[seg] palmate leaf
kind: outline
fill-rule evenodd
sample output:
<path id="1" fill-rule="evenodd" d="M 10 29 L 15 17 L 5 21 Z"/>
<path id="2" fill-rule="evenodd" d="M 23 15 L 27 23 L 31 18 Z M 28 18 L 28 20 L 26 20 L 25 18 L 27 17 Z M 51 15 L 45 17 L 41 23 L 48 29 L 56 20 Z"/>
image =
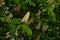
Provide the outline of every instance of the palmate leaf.
<path id="1" fill-rule="evenodd" d="M 19 26 L 15 29 L 18 30 L 21 28 L 22 28 L 22 33 L 24 33 L 22 34 L 27 33 L 28 37 L 30 38 L 32 35 L 32 31 L 26 23 L 25 23 L 18 25 Z"/>
<path id="2" fill-rule="evenodd" d="M 55 8 L 58 9 L 59 9 L 59 2 L 58 4 L 59 0 L 54 0 Z"/>
<path id="3" fill-rule="evenodd" d="M 56 22 L 56 15 L 50 7 L 48 10 L 49 19 L 53 21 L 51 22 Z"/>
<path id="4" fill-rule="evenodd" d="M 22 29 L 22 33 L 27 33 L 28 37 L 32 36 L 32 32 L 28 25 L 25 23 L 21 24 L 20 27 L 24 28 Z"/>

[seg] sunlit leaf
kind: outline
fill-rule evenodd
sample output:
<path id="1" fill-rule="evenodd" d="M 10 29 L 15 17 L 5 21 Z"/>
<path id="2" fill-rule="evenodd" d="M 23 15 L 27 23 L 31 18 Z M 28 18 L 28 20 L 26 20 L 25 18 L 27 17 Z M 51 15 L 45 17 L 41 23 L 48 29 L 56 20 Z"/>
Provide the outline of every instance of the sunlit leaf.
<path id="1" fill-rule="evenodd" d="M 32 36 L 32 32 L 28 25 L 24 23 L 20 26 L 24 29 L 22 29 L 23 34 L 25 32 L 29 35 L 27 36 Z"/>

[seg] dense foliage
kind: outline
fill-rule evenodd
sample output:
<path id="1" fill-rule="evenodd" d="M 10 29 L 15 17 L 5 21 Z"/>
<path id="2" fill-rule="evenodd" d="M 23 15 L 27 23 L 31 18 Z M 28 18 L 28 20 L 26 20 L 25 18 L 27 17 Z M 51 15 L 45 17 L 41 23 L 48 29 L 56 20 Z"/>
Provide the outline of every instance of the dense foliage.
<path id="1" fill-rule="evenodd" d="M 60 0 L 0 0 L 0 40 L 59 40 L 60 38 L 60 31 L 59 33 L 60 25 Z"/>

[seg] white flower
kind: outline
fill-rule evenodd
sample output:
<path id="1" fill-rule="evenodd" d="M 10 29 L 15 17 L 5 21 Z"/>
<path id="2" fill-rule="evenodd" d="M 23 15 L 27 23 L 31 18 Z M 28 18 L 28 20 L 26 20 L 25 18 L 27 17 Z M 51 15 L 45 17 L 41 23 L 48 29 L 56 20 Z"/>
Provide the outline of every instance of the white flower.
<path id="1" fill-rule="evenodd" d="M 30 12 L 27 12 L 27 13 L 23 18 L 21 21 L 22 22 L 27 22 L 29 18 L 30 14 Z"/>
<path id="2" fill-rule="evenodd" d="M 42 29 L 44 33 L 48 28 L 48 25 L 43 25 L 43 28 Z"/>
<path id="3" fill-rule="evenodd" d="M 36 29 L 39 30 L 41 26 L 41 22 L 40 22 L 36 25 Z"/>
<path id="4" fill-rule="evenodd" d="M 6 3 L 4 2 L 1 4 L 4 5 Z"/>

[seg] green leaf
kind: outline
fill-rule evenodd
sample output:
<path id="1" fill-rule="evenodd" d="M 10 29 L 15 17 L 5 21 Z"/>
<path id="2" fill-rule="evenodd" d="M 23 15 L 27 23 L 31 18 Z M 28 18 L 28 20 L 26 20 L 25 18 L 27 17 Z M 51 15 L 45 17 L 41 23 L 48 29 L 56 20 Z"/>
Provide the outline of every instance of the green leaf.
<path id="1" fill-rule="evenodd" d="M 48 9 L 48 13 L 50 20 L 53 20 L 51 21 L 56 22 L 56 16 L 52 9 L 50 8 Z"/>
<path id="2" fill-rule="evenodd" d="M 13 24 L 8 24 L 8 29 L 9 27 L 10 31 L 14 31 L 15 29 L 15 25 Z"/>
<path id="3" fill-rule="evenodd" d="M 29 3 L 30 5 L 35 6 L 36 6 L 35 3 L 30 0 Z"/>
<path id="4" fill-rule="evenodd" d="M 23 34 L 25 32 L 29 35 L 27 36 L 32 36 L 32 32 L 28 25 L 24 23 L 20 26 L 24 29 L 22 29 Z"/>
<path id="5" fill-rule="evenodd" d="M 19 4 L 20 0 L 10 0 L 8 1 L 14 4 Z"/>

